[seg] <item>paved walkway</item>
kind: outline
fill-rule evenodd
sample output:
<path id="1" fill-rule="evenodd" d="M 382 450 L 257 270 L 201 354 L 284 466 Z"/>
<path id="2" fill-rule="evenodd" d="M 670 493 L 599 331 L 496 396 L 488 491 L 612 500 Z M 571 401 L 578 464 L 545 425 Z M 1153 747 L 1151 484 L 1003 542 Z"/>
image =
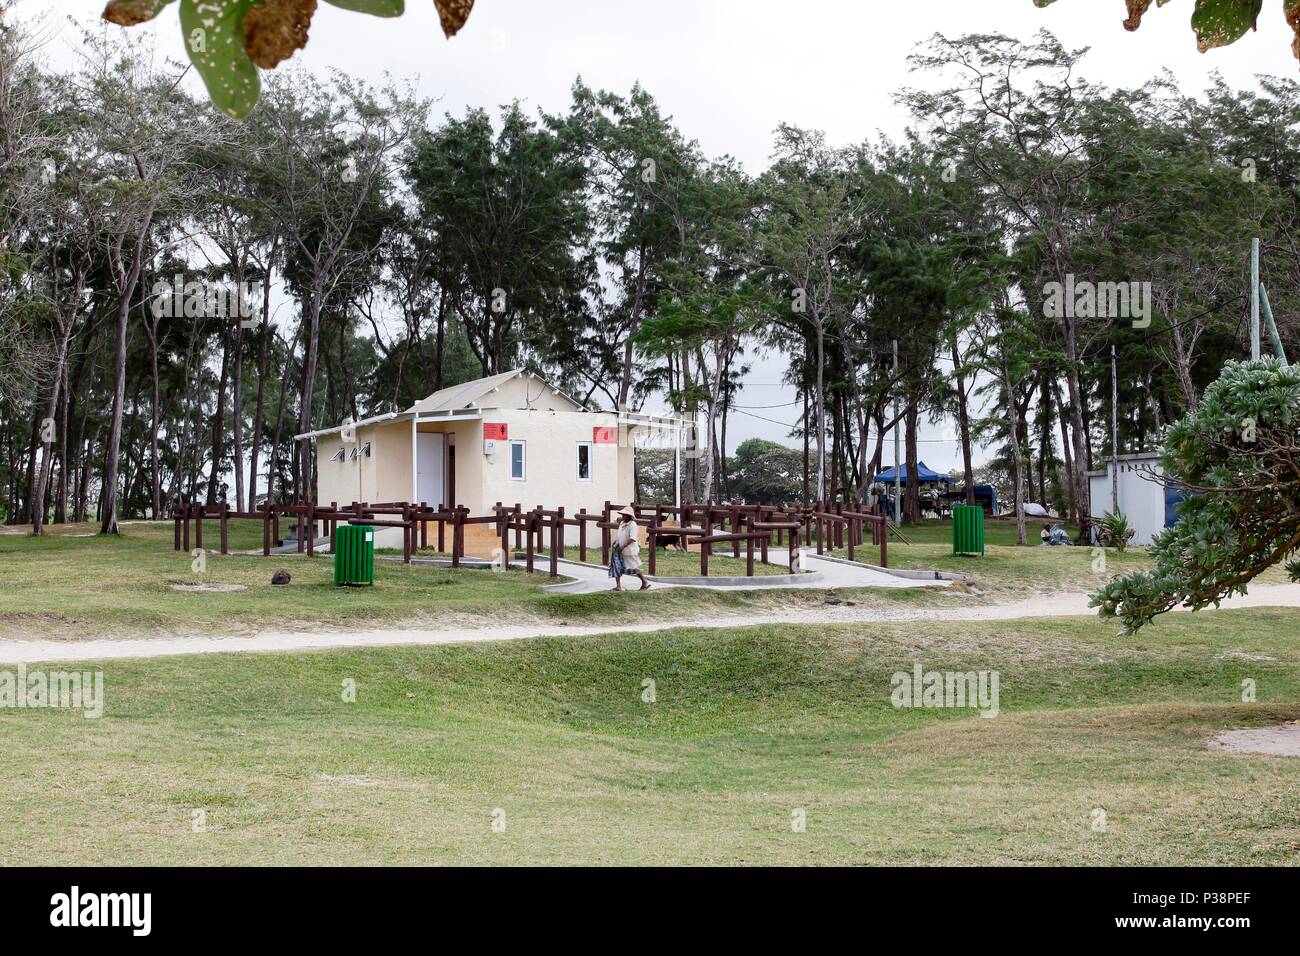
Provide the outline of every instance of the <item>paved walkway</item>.
<path id="1" fill-rule="evenodd" d="M 548 637 L 579 637 L 625 633 L 648 633 L 671 629 L 737 627 L 770 624 L 810 625 L 928 621 L 984 621 L 1071 616 L 1095 616 L 1096 610 L 1088 608 L 1088 594 L 1070 593 L 1042 596 L 1008 604 L 945 608 L 911 609 L 840 605 L 784 609 L 765 613 L 730 617 L 720 615 L 707 620 L 668 620 L 645 624 L 621 624 L 601 626 L 531 625 L 493 625 L 476 628 L 309 632 L 265 632 L 251 636 L 194 636 L 133 639 L 0 641 L 0 666 L 19 663 L 106 660 L 240 652 L 294 652 L 310 650 L 403 645 L 435 645 Z M 1300 584 L 1254 587 L 1249 595 L 1225 600 L 1222 608 L 1273 607 L 1300 608 Z M 1208 608 L 1202 614 L 1218 613 Z"/>
<path id="2" fill-rule="evenodd" d="M 732 583 L 696 583 L 684 584 L 680 583 L 652 582 L 653 588 L 686 587 L 727 591 L 793 588 L 826 589 L 871 587 L 890 588 L 947 587 L 950 581 L 904 578 L 863 566 L 827 560 L 811 552 L 805 555 L 805 569 L 815 573 L 800 576 L 807 579 L 791 582 L 784 576 L 756 575 L 737 584 L 735 578 L 723 577 L 718 578 Z M 561 594 L 582 594 L 613 589 L 613 584 L 606 569 L 561 559 L 561 574 L 576 580 L 546 587 L 547 592 Z M 788 549 L 769 549 L 769 561 L 788 566 L 789 554 Z M 626 587 L 638 587 L 635 577 L 624 581 Z M 648 570 L 648 563 L 642 560 L 642 570 Z"/>

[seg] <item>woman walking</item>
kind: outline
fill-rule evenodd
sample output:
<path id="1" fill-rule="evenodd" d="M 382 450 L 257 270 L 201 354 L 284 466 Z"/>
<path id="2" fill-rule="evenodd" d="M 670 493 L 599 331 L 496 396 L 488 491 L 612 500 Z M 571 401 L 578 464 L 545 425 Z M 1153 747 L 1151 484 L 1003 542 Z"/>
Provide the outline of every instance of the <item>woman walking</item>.
<path id="1" fill-rule="evenodd" d="M 616 580 L 615 592 L 623 590 L 621 580 L 623 575 L 634 575 L 642 581 L 639 590 L 649 589 L 650 584 L 640 570 L 639 547 L 636 531 L 636 514 L 630 506 L 618 511 L 619 523 L 613 544 L 609 575 Z"/>

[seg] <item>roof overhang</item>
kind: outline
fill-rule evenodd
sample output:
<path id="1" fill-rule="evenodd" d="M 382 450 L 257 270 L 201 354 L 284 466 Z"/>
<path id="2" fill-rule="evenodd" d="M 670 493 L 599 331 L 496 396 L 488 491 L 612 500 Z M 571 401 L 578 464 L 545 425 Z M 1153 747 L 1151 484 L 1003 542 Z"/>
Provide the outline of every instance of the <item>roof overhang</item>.
<path id="1" fill-rule="evenodd" d="M 400 413 L 389 413 L 371 417 L 353 422 L 345 423 L 335 427 L 299 434 L 294 436 L 295 441 L 307 439 L 312 439 L 341 432 L 347 428 L 356 428 L 385 423 L 412 417 L 406 412 Z"/>
<path id="2" fill-rule="evenodd" d="M 639 413 L 621 412 L 618 415 L 618 424 L 649 429 L 669 430 L 692 429 L 698 427 L 697 423 L 691 420 L 667 416 L 659 416 Z"/>
<path id="3" fill-rule="evenodd" d="M 437 412 L 423 413 L 415 417 L 416 424 L 424 424 L 448 421 L 477 420 L 482 418 L 484 409 L 468 408 L 467 409 L 449 410 Z"/>

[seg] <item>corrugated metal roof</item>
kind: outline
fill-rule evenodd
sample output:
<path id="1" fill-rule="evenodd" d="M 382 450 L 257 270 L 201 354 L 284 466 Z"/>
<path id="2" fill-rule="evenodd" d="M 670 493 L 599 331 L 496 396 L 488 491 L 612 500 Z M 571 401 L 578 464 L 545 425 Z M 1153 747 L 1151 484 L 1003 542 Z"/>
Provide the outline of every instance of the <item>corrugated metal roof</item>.
<path id="1" fill-rule="evenodd" d="M 524 369 L 516 369 L 442 389 L 411 406 L 407 411 L 419 414 L 428 414 L 466 408 L 473 404 L 477 404 L 479 399 L 504 383 L 524 373 Z"/>

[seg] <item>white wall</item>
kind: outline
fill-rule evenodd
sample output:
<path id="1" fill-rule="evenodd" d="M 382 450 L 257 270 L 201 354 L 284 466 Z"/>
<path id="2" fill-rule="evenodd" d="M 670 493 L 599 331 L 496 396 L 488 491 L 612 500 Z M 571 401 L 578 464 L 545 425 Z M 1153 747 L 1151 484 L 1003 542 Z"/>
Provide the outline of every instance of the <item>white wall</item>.
<path id="1" fill-rule="evenodd" d="M 484 410 L 482 422 L 507 424 L 508 439 L 495 441 L 495 454 L 484 454 L 481 439 L 473 453 L 481 470 L 482 513 L 486 513 L 498 500 L 506 505 L 520 504 L 526 510 L 539 505 L 550 511 L 563 506 L 568 516 L 584 508 L 589 512 L 600 512 L 606 499 L 618 503 L 625 473 L 630 474 L 632 449 L 613 444 L 596 444 L 593 440 L 596 427 L 617 428 L 616 413 L 583 413 L 542 410 Z M 511 440 L 525 442 L 525 476 L 522 481 L 511 478 Z M 591 442 L 591 480 L 578 480 L 578 443 Z M 566 542 L 577 543 L 577 527 L 566 529 Z M 588 541 L 599 540 L 595 527 L 588 526 Z M 474 422 L 480 436 L 482 423 Z"/>
<path id="2" fill-rule="evenodd" d="M 1156 534 L 1164 529 L 1165 517 L 1165 495 L 1163 482 L 1150 479 L 1149 469 L 1159 474 L 1158 459 L 1155 455 L 1129 458 L 1121 457 L 1118 463 L 1118 488 L 1119 506 L 1136 533 L 1132 543 L 1141 546 L 1150 544 Z M 1105 474 L 1090 474 L 1091 516 L 1099 519 L 1112 507 L 1111 463 L 1107 461 Z"/>

